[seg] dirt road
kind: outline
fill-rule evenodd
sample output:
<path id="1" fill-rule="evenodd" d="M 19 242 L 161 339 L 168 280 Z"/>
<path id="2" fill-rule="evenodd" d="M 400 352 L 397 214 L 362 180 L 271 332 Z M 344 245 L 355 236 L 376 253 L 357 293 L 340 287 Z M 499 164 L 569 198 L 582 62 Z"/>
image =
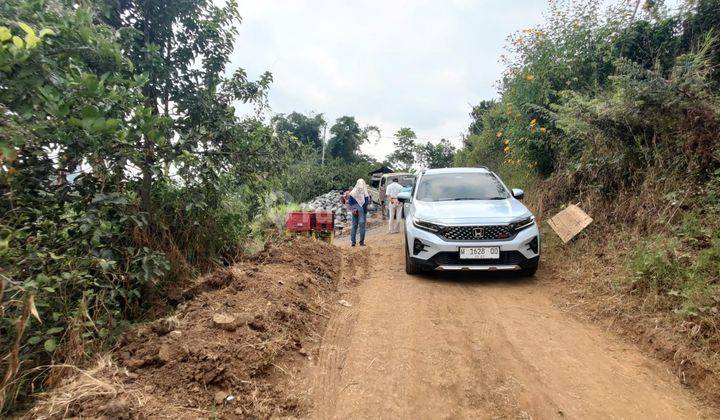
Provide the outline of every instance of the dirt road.
<path id="1" fill-rule="evenodd" d="M 661 363 L 643 355 L 638 349 L 595 326 L 577 320 L 553 307 L 548 273 L 541 269 L 534 279 L 476 275 L 447 275 L 407 276 L 404 271 L 401 235 L 370 235 L 367 248 L 347 248 L 357 262 L 351 269 L 364 279 L 360 286 L 346 293 L 352 307 L 340 309 L 333 317 L 322 342 L 318 364 L 313 375 L 314 418 L 572 418 L 679 419 L 711 416 Z"/>

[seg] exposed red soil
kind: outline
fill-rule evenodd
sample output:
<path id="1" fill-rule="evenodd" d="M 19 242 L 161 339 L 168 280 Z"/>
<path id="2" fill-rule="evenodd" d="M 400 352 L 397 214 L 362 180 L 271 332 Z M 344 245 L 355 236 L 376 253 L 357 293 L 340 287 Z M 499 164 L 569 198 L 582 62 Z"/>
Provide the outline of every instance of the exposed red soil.
<path id="1" fill-rule="evenodd" d="M 299 416 L 308 410 L 306 399 L 307 387 L 301 384 L 301 372 L 312 358 L 327 321 L 328 307 L 334 303 L 341 276 L 342 256 L 336 247 L 312 240 L 297 239 L 281 245 L 272 245 L 256 259 L 217 271 L 200 279 L 182 293 L 183 301 L 172 316 L 133 328 L 124 337 L 116 350 L 93 369 L 82 374 L 47 395 L 28 416 L 35 418 L 69 416 L 140 419 L 147 418 L 196 418 L 216 415 L 223 418 L 272 417 Z"/>
<path id="2" fill-rule="evenodd" d="M 595 231 L 575 240 L 572 244 L 564 246 L 557 244 L 545 247 L 545 266 L 552 275 L 547 277 L 556 283 L 557 298 L 563 308 L 572 314 L 601 324 L 607 329 L 620 334 L 641 347 L 644 351 L 665 362 L 681 384 L 696 390 L 705 401 L 715 407 L 720 407 L 720 358 L 717 352 L 708 342 L 694 338 L 691 330 L 694 324 L 681 319 L 673 313 L 647 304 L 644 296 L 630 293 L 617 284 L 627 274 L 623 263 L 627 251 L 620 240 L 596 241 L 603 227 L 595 227 Z M 546 238 L 553 234 L 548 229 Z"/>

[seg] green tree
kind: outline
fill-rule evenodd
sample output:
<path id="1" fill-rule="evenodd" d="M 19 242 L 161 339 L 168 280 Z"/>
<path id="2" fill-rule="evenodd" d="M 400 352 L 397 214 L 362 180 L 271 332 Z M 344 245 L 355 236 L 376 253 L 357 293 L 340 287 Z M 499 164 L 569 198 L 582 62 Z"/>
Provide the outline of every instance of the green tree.
<path id="1" fill-rule="evenodd" d="M 86 341 L 107 337 L 117 330 L 123 318 L 137 313 L 144 290 L 168 272 L 168 261 L 162 253 L 141 244 L 132 244 L 129 233 L 146 222 L 135 210 L 133 185 L 129 169 L 144 161 L 133 140 L 139 136 L 154 137 L 163 125 L 163 121 L 148 114 L 142 93 L 146 77 L 133 74 L 133 65 L 123 54 L 112 29 L 95 23 L 94 10 L 84 5 L 65 9 L 62 3 L 52 3 L 10 0 L 0 3 L 0 197 L 0 279 L 6 287 L 2 296 L 3 317 L 0 326 L 4 376 L 0 394 L 0 404 L 6 410 L 16 397 L 29 392 L 30 380 L 14 381 L 12 366 L 22 358 L 22 370 L 50 362 L 51 356 L 69 340 Z M 38 320 L 26 320 L 24 329 L 16 328 L 33 300 L 38 311 Z"/>
<path id="2" fill-rule="evenodd" d="M 694 0 L 685 2 L 685 12 L 681 17 L 679 25 L 682 29 L 681 31 L 680 52 L 688 52 L 698 45 L 702 43 L 707 35 L 711 34 L 716 37 L 719 35 L 718 31 L 720 27 L 720 0 Z M 713 50 L 709 52 L 710 63 L 714 69 L 710 76 L 716 85 L 720 87 L 720 48 L 716 46 Z"/>
<path id="3" fill-rule="evenodd" d="M 469 135 L 477 135 L 481 133 L 484 127 L 483 122 L 483 117 L 488 110 L 492 108 L 495 104 L 495 100 L 482 100 L 479 104 L 472 107 L 470 114 L 472 120 L 468 128 Z"/>
<path id="4" fill-rule="evenodd" d="M 219 8 L 208 2 L 58 2 L 7 0 L 0 3 L 0 266 L 3 285 L 0 352 L 5 373 L 0 391 L 0 404 L 6 410 L 16 396 L 27 395 L 32 384 L 42 383 L 46 370 L 32 370 L 37 366 L 62 361 L 69 344 L 83 346 L 89 354 L 121 331 L 125 320 L 141 316 L 154 295 L 162 293 L 163 286 L 237 255 L 240 240 L 264 193 L 284 167 L 290 142 L 257 118 L 237 119 L 232 103 L 250 100 L 262 108 L 270 75 L 250 83 L 241 70 L 229 78 L 223 77 L 237 21 L 233 2 Z M 33 300 L 43 324 L 32 320 L 19 324 Z M 12 372 L 20 358 L 25 372 Z"/>
<path id="5" fill-rule="evenodd" d="M 237 69 L 229 79 L 223 76 L 229 59 L 240 20 L 236 1 L 230 0 L 219 7 L 209 0 L 181 0 L 170 2 L 163 0 L 131 0 L 127 1 L 101 0 L 100 5 L 106 22 L 119 31 L 124 53 L 134 64 L 135 72 L 147 75 L 147 80 L 142 89 L 145 105 L 153 115 L 164 115 L 168 121 L 158 132 L 139 136 L 137 140 L 138 147 L 143 151 L 139 167 L 142 173 L 140 190 L 141 206 L 147 212 L 151 211 L 151 198 L 152 184 L 162 169 L 167 173 L 176 156 L 183 154 L 199 155 L 206 159 L 195 161 L 186 159 L 181 163 L 186 169 L 179 172 L 212 183 L 218 179 L 216 170 L 240 162 L 234 154 L 247 137 L 240 139 L 232 106 L 235 101 L 263 103 L 272 76 L 267 72 L 256 82 L 249 81 L 243 68 Z M 253 147 L 241 147 L 245 153 Z M 241 154 L 246 159 L 251 156 Z"/>
<path id="6" fill-rule="evenodd" d="M 429 142 L 416 146 L 416 161 L 422 169 L 444 168 L 453 166 L 454 158 L 456 153 L 456 149 L 447 139 L 441 139 L 441 141 L 436 144 Z"/>
<path id="7" fill-rule="evenodd" d="M 395 139 L 393 143 L 395 149 L 387 158 L 388 160 L 396 170 L 409 171 L 415 162 L 416 145 L 415 141 L 417 137 L 414 131 L 409 128 L 402 128 L 395 133 Z"/>
<path id="8" fill-rule="evenodd" d="M 327 149 L 330 156 L 342 159 L 346 161 L 352 161 L 357 159 L 357 155 L 362 141 L 362 132 L 354 117 L 348 116 L 344 116 L 337 119 L 335 124 L 330 128 L 331 137 L 328 142 Z"/>
<path id="9" fill-rule="evenodd" d="M 374 126 L 368 126 L 361 128 L 353 116 L 344 116 L 337 119 L 335 124 L 331 127 L 330 131 L 331 137 L 328 142 L 327 149 L 330 156 L 342 159 L 348 162 L 355 162 L 367 159 L 360 154 L 360 147 L 364 142 L 368 140 L 371 133 L 375 133 L 379 136 L 380 132 L 378 128 Z"/>
<path id="10" fill-rule="evenodd" d="M 298 139 L 301 143 L 309 145 L 320 151 L 323 146 L 322 131 L 326 124 L 322 114 L 307 116 L 297 112 L 293 112 L 287 115 L 281 114 L 275 115 L 271 120 L 271 124 L 277 132 L 289 134 Z"/>

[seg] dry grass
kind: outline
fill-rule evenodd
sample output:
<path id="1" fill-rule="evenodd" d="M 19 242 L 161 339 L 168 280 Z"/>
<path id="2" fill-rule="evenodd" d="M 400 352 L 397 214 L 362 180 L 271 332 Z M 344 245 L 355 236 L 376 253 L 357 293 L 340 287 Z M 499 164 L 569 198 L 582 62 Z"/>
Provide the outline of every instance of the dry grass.
<path id="1" fill-rule="evenodd" d="M 25 293 L 22 303 L 22 312 L 15 325 L 15 337 L 6 355 L 2 358 L 4 374 L 0 383 L 0 411 L 7 405 L 11 405 L 17 397 L 17 375 L 19 371 L 21 363 L 20 358 L 20 350 L 24 333 L 29 319 L 31 315 L 39 318 L 34 302 L 34 298 L 32 294 Z M 2 299 L 5 290 L 6 278 L 0 279 L 0 303 Z M 6 311 L 5 305 L 19 304 L 19 302 L 10 301 L 2 303 L 0 311 L 4 315 Z"/>
<path id="2" fill-rule="evenodd" d="M 66 417 L 71 407 L 100 396 L 114 399 L 121 395 L 127 395 L 134 406 L 142 406 L 142 393 L 124 388 L 122 377 L 127 377 L 129 373 L 126 369 L 118 366 L 112 359 L 111 354 L 106 354 L 99 357 L 95 365 L 90 369 L 84 370 L 72 365 L 61 364 L 42 367 L 44 369 L 60 369 L 72 373 L 64 382 L 52 391 L 39 394 L 38 404 L 23 417 L 29 419 L 50 419 Z"/>
<path id="3" fill-rule="evenodd" d="M 717 350 L 720 337 L 714 323 L 702 321 L 714 314 L 701 314 L 697 317 L 680 312 L 684 297 L 676 297 L 667 290 L 659 289 L 637 272 L 632 260 L 642 246 L 662 238 L 672 238 L 677 232 L 683 218 L 701 203 L 702 187 L 690 185 L 680 188 L 667 181 L 654 181 L 651 176 L 635 189 L 619 192 L 612 200 L 589 188 L 567 202 L 568 179 L 552 178 L 538 189 L 538 196 L 528 194 L 536 206 L 541 205 L 545 217 L 550 217 L 561 207 L 569 202 L 577 203 L 596 221 L 568 244 L 564 246 L 543 221 L 543 237 L 544 263 L 552 272 L 551 281 L 557 282 L 558 299 L 562 307 L 573 314 L 601 324 L 610 331 L 616 332 L 637 343 L 648 352 L 665 361 L 683 384 L 693 387 L 713 405 L 720 406 L 720 357 Z M 677 266 L 678 271 L 688 270 L 696 255 L 691 254 L 687 264 Z M 675 280 L 680 286 L 689 286 L 681 280 Z M 706 284 L 711 288 L 712 279 L 707 279 Z"/>

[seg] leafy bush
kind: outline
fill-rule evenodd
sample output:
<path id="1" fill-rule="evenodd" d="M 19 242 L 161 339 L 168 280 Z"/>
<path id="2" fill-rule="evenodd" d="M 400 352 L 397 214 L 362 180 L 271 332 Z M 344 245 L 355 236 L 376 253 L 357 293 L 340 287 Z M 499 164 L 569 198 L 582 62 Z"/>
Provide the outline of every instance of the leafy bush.
<path id="1" fill-rule="evenodd" d="M 678 57 L 669 77 L 665 78 L 659 70 L 647 70 L 624 59 L 617 62 L 618 73 L 610 77 L 611 86 L 599 95 L 590 97 L 572 92 L 565 93 L 566 100 L 556 107 L 558 127 L 581 146 L 574 154 L 572 150 L 566 152 L 566 168 L 583 173 L 586 181 L 595 184 L 608 194 L 639 180 L 642 173 L 641 168 L 656 167 L 667 173 L 688 173 L 705 180 L 720 163 L 715 156 L 719 147 L 717 129 L 720 129 L 720 97 L 716 94 L 708 77 L 710 70 L 707 54 L 713 42 L 711 38 L 698 52 Z"/>
<path id="2" fill-rule="evenodd" d="M 0 293 L 2 297 L 0 413 L 10 409 L 16 399 L 56 382 L 64 373 L 63 368 L 42 368 L 57 362 L 80 363 L 93 351 L 110 342 L 126 322 L 142 316 L 165 285 L 234 257 L 271 182 L 286 161 L 290 143 L 257 118 L 237 119 L 232 104 L 238 100 L 262 105 L 271 76 L 265 75 L 257 82 L 248 81 L 241 69 L 229 78 L 223 77 L 237 20 L 235 2 L 219 7 L 208 1 L 181 2 L 159 8 L 151 7 L 130 11 L 137 3 L 102 3 L 103 14 L 97 14 L 93 3 L 78 3 L 8 0 L 0 3 Z"/>
<path id="3" fill-rule="evenodd" d="M 498 166 L 498 161 L 528 164 L 542 176 L 571 172 L 574 184 L 587 183 L 606 194 L 615 194 L 620 188 L 642 181 L 642 167 L 653 166 L 679 173 L 685 170 L 705 178 L 718 166 L 718 113 L 717 76 L 718 50 L 712 25 L 720 16 L 720 1 L 704 0 L 697 2 L 689 2 L 684 12 L 668 15 L 654 4 L 638 14 L 627 4 L 602 12 L 596 2 L 558 2 L 552 4 L 547 23 L 518 33 L 511 37 L 506 71 L 501 82 L 501 98 L 493 103 L 485 103 L 474 111 L 471 128 L 476 135 L 469 138 L 464 149 L 459 152 L 457 163 Z M 494 136 L 504 141 L 500 149 Z"/>
<path id="4" fill-rule="evenodd" d="M 370 171 L 376 169 L 378 163 L 367 157 L 361 157 L 352 162 L 348 162 L 343 159 L 326 157 L 324 165 L 318 153 L 306 148 L 298 150 L 297 157 L 292 159 L 287 170 L 281 174 L 278 183 L 278 188 L 289 194 L 288 200 L 300 203 L 335 189 L 346 189 L 352 187 L 359 178 L 368 179 Z"/>

